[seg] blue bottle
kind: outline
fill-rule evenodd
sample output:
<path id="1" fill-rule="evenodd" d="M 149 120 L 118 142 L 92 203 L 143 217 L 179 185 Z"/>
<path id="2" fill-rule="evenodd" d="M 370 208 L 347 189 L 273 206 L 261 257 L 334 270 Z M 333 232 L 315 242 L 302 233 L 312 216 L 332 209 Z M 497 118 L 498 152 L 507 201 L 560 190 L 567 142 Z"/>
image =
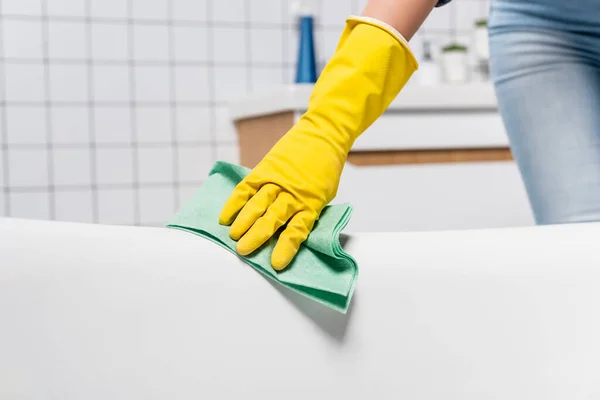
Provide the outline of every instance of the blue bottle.
<path id="1" fill-rule="evenodd" d="M 296 70 L 296 83 L 300 84 L 305 83 L 315 83 L 317 80 L 317 71 L 314 41 L 314 28 L 313 17 L 309 15 L 304 15 L 300 17 L 299 25 L 300 31 L 299 51 L 298 54 Z"/>

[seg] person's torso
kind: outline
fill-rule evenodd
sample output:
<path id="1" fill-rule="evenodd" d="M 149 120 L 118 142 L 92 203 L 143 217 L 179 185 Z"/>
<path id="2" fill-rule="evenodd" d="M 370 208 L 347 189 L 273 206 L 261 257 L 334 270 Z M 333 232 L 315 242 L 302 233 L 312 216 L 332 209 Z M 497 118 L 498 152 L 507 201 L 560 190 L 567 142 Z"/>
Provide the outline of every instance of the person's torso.
<path id="1" fill-rule="evenodd" d="M 489 22 L 490 30 L 503 29 L 536 29 L 534 28 L 557 30 L 564 30 L 576 32 L 584 32 L 600 36 L 600 0 L 492 0 L 490 11 L 490 18 Z"/>

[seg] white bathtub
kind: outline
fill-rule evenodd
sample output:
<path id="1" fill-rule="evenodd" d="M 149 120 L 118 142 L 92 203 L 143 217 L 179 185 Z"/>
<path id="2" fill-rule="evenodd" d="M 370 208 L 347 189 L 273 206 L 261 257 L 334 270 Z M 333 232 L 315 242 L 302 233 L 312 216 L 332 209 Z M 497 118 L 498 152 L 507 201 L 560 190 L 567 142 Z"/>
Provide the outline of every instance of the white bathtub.
<path id="1" fill-rule="evenodd" d="M 0 219 L 0 399 L 106 400 L 190 399 L 412 399 L 443 400 L 520 399 L 600 399 L 600 224 L 450 232 L 352 234 L 345 248 L 358 259 L 360 271 L 356 293 L 347 316 L 337 313 L 272 284 L 225 250 L 189 233 L 167 229 L 106 226 Z"/>

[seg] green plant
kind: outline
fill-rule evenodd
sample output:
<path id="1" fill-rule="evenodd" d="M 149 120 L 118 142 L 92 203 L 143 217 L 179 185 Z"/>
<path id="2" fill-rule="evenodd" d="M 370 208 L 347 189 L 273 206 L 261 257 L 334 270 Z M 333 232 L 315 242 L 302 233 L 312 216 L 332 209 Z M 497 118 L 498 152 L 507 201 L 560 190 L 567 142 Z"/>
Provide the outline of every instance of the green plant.
<path id="1" fill-rule="evenodd" d="M 487 27 L 488 20 L 485 18 L 480 19 L 475 21 L 475 26 L 478 27 Z"/>
<path id="2" fill-rule="evenodd" d="M 447 45 L 442 48 L 442 52 L 465 52 L 467 51 L 467 47 L 461 44 L 455 42 Z"/>

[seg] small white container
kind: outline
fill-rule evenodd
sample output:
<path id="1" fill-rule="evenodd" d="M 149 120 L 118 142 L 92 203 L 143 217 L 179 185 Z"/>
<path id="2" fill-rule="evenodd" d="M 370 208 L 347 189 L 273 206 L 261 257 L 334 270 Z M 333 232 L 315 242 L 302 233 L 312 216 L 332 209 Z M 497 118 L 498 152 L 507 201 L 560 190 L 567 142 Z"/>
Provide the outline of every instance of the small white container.
<path id="1" fill-rule="evenodd" d="M 441 54 L 442 68 L 444 80 L 447 83 L 453 84 L 466 83 L 468 79 L 468 68 L 467 51 L 464 46 L 456 45 L 448 46 L 443 49 Z"/>
<path id="2" fill-rule="evenodd" d="M 484 19 L 476 21 L 474 31 L 473 38 L 475 54 L 476 58 L 480 61 L 489 61 L 489 50 L 488 35 L 487 20 Z"/>

